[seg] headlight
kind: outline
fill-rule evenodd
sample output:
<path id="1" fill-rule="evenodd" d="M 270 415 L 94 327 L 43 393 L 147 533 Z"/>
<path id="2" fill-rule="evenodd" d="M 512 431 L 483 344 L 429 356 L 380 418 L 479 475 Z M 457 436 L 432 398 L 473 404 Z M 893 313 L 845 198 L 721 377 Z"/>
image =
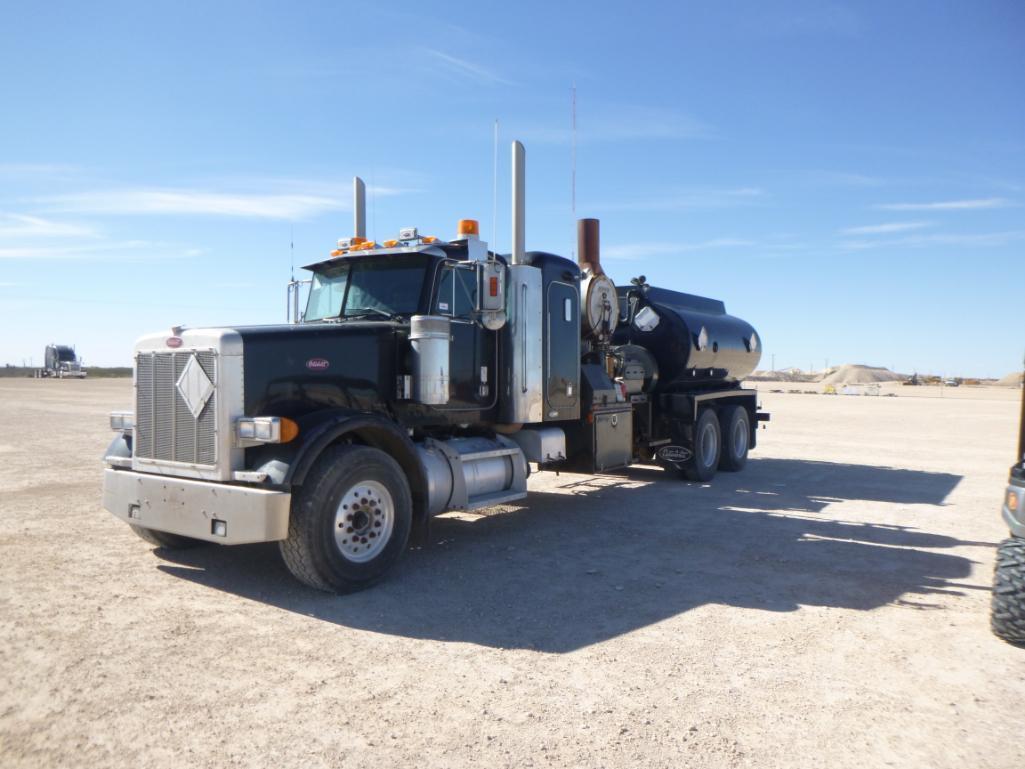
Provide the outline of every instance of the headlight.
<path id="1" fill-rule="evenodd" d="M 111 429 L 117 431 L 126 431 L 134 429 L 134 412 L 111 412 L 109 416 Z"/>
<path id="2" fill-rule="evenodd" d="M 298 426 L 293 420 L 279 417 L 245 417 L 237 420 L 236 425 L 238 438 L 241 442 L 264 443 L 286 443 L 294 439 L 298 434 Z"/>

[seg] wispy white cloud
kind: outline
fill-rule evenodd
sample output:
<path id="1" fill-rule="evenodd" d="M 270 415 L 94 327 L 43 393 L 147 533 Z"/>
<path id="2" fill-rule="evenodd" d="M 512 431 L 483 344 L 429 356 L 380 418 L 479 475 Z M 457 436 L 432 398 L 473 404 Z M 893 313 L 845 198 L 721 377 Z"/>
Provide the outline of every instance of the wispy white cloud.
<path id="1" fill-rule="evenodd" d="M 125 238 L 114 239 L 94 227 L 78 223 L 60 221 L 29 214 L 5 212 L 0 214 L 0 260 L 74 260 L 78 259 L 105 260 L 117 259 L 127 261 L 143 258 L 186 258 L 200 256 L 204 250 L 186 245 Z"/>
<path id="2" fill-rule="evenodd" d="M 196 250 L 171 244 L 139 240 L 126 240 L 124 241 L 105 241 L 87 244 L 43 245 L 22 245 L 0 246 L 0 260 L 50 261 L 55 260 L 111 260 L 126 261 L 183 258 L 189 258 L 196 255 Z"/>
<path id="3" fill-rule="evenodd" d="M 191 215 L 270 219 L 275 220 L 300 220 L 312 218 L 327 212 L 351 210 L 351 186 L 310 182 L 305 187 L 294 181 L 267 184 L 275 190 L 267 192 L 234 191 L 175 187 L 119 187 L 81 191 L 37 198 L 35 202 L 56 211 L 101 215 Z M 368 195 L 389 196 L 403 193 L 407 190 L 382 186 L 367 189 Z"/>
<path id="4" fill-rule="evenodd" d="M 891 239 L 850 240 L 839 243 L 841 250 L 856 251 L 885 248 L 962 247 L 1001 247 L 1025 239 L 1025 230 L 1013 230 L 989 233 L 961 234 L 949 234 L 939 233 L 927 235 L 917 235 Z"/>
<path id="5" fill-rule="evenodd" d="M 429 55 L 442 70 L 448 74 L 483 85 L 514 85 L 511 81 L 505 79 L 489 68 L 432 48 L 424 48 L 424 52 Z"/>
<path id="6" fill-rule="evenodd" d="M 305 219 L 330 211 L 347 209 L 351 206 L 346 199 L 320 195 L 291 193 L 275 194 L 231 193 L 192 189 L 158 188 L 123 188 L 119 189 L 95 190 L 51 196 L 39 200 L 55 210 L 106 215 L 136 215 L 141 214 L 162 215 L 204 215 L 292 220 Z"/>
<path id="7" fill-rule="evenodd" d="M 630 201 L 600 203 L 590 206 L 593 210 L 612 211 L 672 211 L 719 208 L 725 208 L 755 204 L 766 194 L 760 187 L 746 186 L 737 188 L 677 190 L 669 191 L 659 196 Z"/>
<path id="8" fill-rule="evenodd" d="M 80 168 L 70 165 L 51 163 L 6 163 L 0 162 L 0 177 L 42 177 L 65 176 L 78 172 Z"/>
<path id="9" fill-rule="evenodd" d="M 990 209 L 1003 208 L 1013 205 L 1011 201 L 1005 198 L 997 197 L 990 198 L 957 200 L 933 202 L 905 203 L 877 204 L 873 207 L 881 210 L 900 211 L 934 211 Z"/>
<path id="10" fill-rule="evenodd" d="M 887 234 L 923 229 L 933 226 L 934 222 L 924 221 L 904 221 L 902 222 L 895 222 L 873 225 L 850 227 L 839 230 L 842 235 L 864 235 Z"/>
<path id="11" fill-rule="evenodd" d="M 96 237 L 97 233 L 93 228 L 74 223 L 60 222 L 35 216 L 24 214 L 0 212 L 0 244 L 6 240 L 17 240 L 29 238 L 87 238 Z"/>
<path id="12" fill-rule="evenodd" d="M 644 242 L 607 246 L 602 248 L 602 257 L 611 260 L 635 261 L 640 259 L 709 250 L 751 247 L 755 245 L 753 241 L 741 238 L 729 237 L 721 237 L 698 242 Z"/>

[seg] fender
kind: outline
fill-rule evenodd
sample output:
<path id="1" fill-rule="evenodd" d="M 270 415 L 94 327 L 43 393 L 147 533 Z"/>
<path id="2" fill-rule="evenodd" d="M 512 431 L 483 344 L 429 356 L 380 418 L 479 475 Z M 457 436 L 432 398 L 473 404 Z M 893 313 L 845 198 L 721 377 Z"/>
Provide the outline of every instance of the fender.
<path id="1" fill-rule="evenodd" d="M 288 444 L 267 445 L 275 457 L 289 464 L 281 485 L 288 488 L 302 485 L 308 473 L 324 451 L 330 446 L 348 437 L 360 443 L 383 450 L 397 461 L 408 479 L 412 495 L 414 522 L 427 524 L 427 484 L 426 473 L 414 444 L 405 431 L 385 416 L 341 409 L 313 412 L 296 420 L 300 427 L 298 439 Z M 261 451 L 262 458 L 269 458 L 270 451 Z"/>

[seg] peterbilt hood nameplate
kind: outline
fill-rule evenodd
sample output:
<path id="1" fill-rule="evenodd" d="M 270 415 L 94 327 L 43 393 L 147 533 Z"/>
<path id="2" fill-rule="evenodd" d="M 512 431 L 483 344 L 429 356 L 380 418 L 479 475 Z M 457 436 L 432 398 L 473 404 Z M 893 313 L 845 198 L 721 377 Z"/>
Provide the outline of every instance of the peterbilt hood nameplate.
<path id="1" fill-rule="evenodd" d="M 182 346 L 183 342 L 182 338 L 177 336 L 173 336 L 165 339 L 165 345 L 170 348 L 179 348 Z"/>
<path id="2" fill-rule="evenodd" d="M 312 358 L 306 361 L 306 368 L 312 371 L 319 371 L 328 369 L 330 365 L 330 361 L 324 358 Z"/>

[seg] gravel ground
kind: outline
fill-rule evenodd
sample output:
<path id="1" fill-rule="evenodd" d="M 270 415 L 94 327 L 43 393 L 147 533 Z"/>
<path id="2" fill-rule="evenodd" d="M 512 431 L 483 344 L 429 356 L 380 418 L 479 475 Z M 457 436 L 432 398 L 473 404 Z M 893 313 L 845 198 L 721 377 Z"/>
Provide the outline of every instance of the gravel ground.
<path id="1" fill-rule="evenodd" d="M 719 475 L 710 485 L 688 484 L 649 468 L 603 476 L 535 474 L 526 504 L 438 519 L 431 548 L 411 551 L 386 583 L 356 596 L 337 597 L 311 592 L 291 580 L 272 545 L 155 552 L 100 507 L 100 457 L 110 437 L 105 414 L 131 405 L 129 381 L 0 381 L 0 660 L 0 766 L 8 767 L 286 767 L 517 766 L 600 767 L 1021 767 L 1025 762 L 1025 651 L 999 642 L 988 630 L 988 601 L 995 544 L 1006 535 L 997 510 L 1013 448 L 1017 408 L 1015 391 L 960 392 L 953 398 L 876 398 L 763 393 L 772 420 L 745 472 Z"/>

